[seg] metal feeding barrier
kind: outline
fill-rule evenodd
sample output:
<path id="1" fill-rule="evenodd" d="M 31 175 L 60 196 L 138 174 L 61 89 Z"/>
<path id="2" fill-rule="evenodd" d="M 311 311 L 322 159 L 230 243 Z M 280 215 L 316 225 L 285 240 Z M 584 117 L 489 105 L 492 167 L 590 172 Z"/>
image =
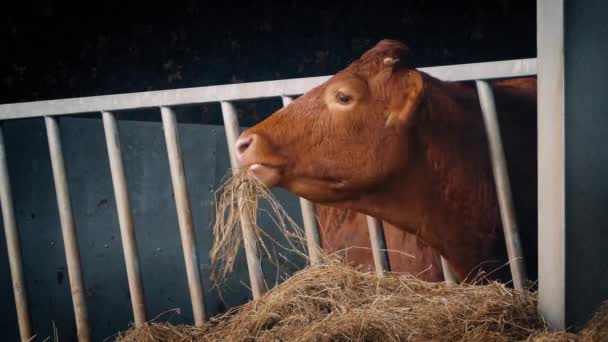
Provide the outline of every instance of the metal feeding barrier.
<path id="1" fill-rule="evenodd" d="M 140 326 L 146 322 L 146 307 L 140 270 L 136 236 L 130 205 L 117 125 L 114 112 L 133 109 L 158 108 L 161 112 L 186 270 L 195 324 L 201 326 L 206 319 L 194 228 L 175 114 L 172 107 L 206 103 L 221 103 L 232 168 L 238 167 L 233 146 L 239 134 L 238 118 L 232 102 L 238 101 L 281 97 L 285 107 L 295 97 L 328 80 L 329 76 L 201 87 L 55 100 L 30 102 L 0 105 L 0 122 L 8 120 L 39 117 L 45 120 L 52 167 L 78 336 L 79 341 L 90 341 L 90 326 L 84 294 L 77 231 L 73 217 L 58 124 L 56 117 L 70 114 L 101 113 L 107 146 L 131 301 L 135 325 Z M 536 58 L 422 68 L 420 70 L 440 79 L 450 81 L 476 80 L 487 133 L 505 237 L 515 288 L 522 288 L 526 280 L 526 274 L 513 207 L 504 153 L 501 142 L 493 94 L 485 80 L 536 75 Z M 30 341 L 32 333 L 17 226 L 14 211 L 3 132 L 0 128 L 0 199 L 21 341 Z M 251 218 L 244 212 L 241 217 L 247 263 L 253 297 L 258 299 L 266 290 L 259 255 L 251 226 Z M 380 277 L 390 270 L 388 254 L 381 220 L 368 216 L 368 224 L 376 271 Z M 319 233 L 313 204 L 302 197 L 300 201 L 311 264 L 319 261 Z M 457 282 L 451 274 L 446 260 L 442 258 L 444 277 L 449 284 Z"/>

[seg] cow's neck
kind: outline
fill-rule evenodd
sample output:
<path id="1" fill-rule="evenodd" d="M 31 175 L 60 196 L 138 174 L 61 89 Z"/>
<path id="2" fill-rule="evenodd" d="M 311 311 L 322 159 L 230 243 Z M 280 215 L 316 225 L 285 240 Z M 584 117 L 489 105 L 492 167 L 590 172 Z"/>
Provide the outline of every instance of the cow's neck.
<path id="1" fill-rule="evenodd" d="M 453 272 L 462 280 L 480 267 L 488 272 L 504 264 L 505 257 L 503 253 L 504 245 L 496 196 L 484 128 L 474 90 L 454 84 L 445 84 L 430 78 L 427 82 L 426 99 L 421 103 L 419 120 L 413 133 L 418 137 L 414 148 L 417 156 L 405 172 L 363 199 L 351 203 L 351 207 L 380 218 L 414 234 L 440 252 L 449 262 Z"/>

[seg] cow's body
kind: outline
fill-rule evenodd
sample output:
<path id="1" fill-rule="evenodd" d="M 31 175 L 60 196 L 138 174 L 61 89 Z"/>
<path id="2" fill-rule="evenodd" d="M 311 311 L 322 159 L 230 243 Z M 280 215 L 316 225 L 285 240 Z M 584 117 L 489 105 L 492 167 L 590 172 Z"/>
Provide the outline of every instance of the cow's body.
<path id="1" fill-rule="evenodd" d="M 374 270 L 374 264 L 367 225 L 367 219 L 365 215 L 346 209 L 320 205 L 316 205 L 316 212 L 319 220 L 321 244 L 324 251 L 338 254 L 345 262 L 369 271 Z M 384 229 L 388 252 L 391 271 L 396 272 L 416 274 L 421 280 L 432 281 L 443 281 L 442 267 L 439 254 L 426 244 L 411 234 L 388 223 L 384 223 Z"/>
<path id="2" fill-rule="evenodd" d="M 241 163 L 268 186 L 281 186 L 314 202 L 337 209 L 321 209 L 320 217 L 324 247 L 339 249 L 362 243 L 368 245 L 364 214 L 377 217 L 388 223 L 386 232 L 388 247 L 414 256 L 414 263 L 405 254 L 398 258 L 390 256 L 394 270 L 415 273 L 432 280 L 441 280 L 440 254 L 446 258 L 458 279 L 465 280 L 483 269 L 493 279 L 508 280 L 508 266 L 495 271 L 508 262 L 484 125 L 475 86 L 472 82 L 443 82 L 409 67 L 406 62 L 407 48 L 399 42 L 385 40 L 324 84 L 310 91 L 264 121 L 243 133 L 236 146 Z M 499 117 L 525 255 L 532 279 L 536 279 L 536 79 L 528 78 L 493 83 Z M 370 251 L 362 251 L 351 256 L 352 262 L 372 264 Z M 431 272 L 422 272 L 430 265 L 434 266 Z"/>

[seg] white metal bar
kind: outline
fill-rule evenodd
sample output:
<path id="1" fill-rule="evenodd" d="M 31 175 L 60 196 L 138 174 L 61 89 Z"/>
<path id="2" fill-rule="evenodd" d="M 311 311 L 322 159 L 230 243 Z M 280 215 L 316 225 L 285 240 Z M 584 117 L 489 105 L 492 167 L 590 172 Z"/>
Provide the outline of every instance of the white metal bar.
<path id="1" fill-rule="evenodd" d="M 66 173 L 61 140 L 57 119 L 53 117 L 45 117 L 45 122 L 52 169 L 59 212 L 62 233 L 67 264 L 68 274 L 74 310 L 77 331 L 78 341 L 91 341 L 90 331 L 87 306 L 81 270 L 80 256 L 78 240 L 73 215 Z"/>
<path id="2" fill-rule="evenodd" d="M 444 277 L 444 280 L 447 285 L 450 286 L 458 284 L 458 281 L 456 277 L 451 271 L 448 263 L 446 259 L 442 256 L 440 257 L 441 261 L 442 269 Z"/>
<path id="3" fill-rule="evenodd" d="M 132 93 L 42 101 L 17 103 L 0 105 L 0 120 L 32 117 L 125 110 L 166 106 L 187 105 L 214 102 L 224 102 L 275 97 L 285 95 L 300 95 L 328 80 L 331 76 L 314 77 L 234 84 Z M 440 79 L 451 81 L 527 76 L 536 74 L 536 58 L 525 59 L 419 68 L 420 70 Z"/>
<path id="4" fill-rule="evenodd" d="M 141 277 L 135 231 L 128 196 L 126 177 L 123 164 L 116 120 L 113 113 L 104 111 L 102 116 L 109 159 L 112 179 L 115 196 L 122 241 L 133 311 L 135 324 L 138 328 L 146 323 L 146 313 L 144 293 Z"/>
<path id="5" fill-rule="evenodd" d="M 0 126 L 0 201 L 2 213 L 4 230 L 7 246 L 8 257 L 17 315 L 21 342 L 29 341 L 32 337 L 32 332 L 30 316 L 28 304 L 26 287 L 24 278 L 22 257 L 18 231 L 12 199 L 11 187 L 4 140 L 2 126 Z"/>
<path id="6" fill-rule="evenodd" d="M 251 224 L 251 218 L 246 210 L 241 210 L 241 223 L 249 275 L 253 298 L 256 299 L 262 296 L 267 290 L 262 271 L 260 259 L 256 243 L 256 237 Z M 221 105 L 229 152 L 233 173 L 237 173 L 239 165 L 234 148 L 240 132 L 236 111 L 233 105 L 228 102 L 221 102 Z M 241 206 L 240 199 L 239 200 L 239 206 Z"/>
<path id="7" fill-rule="evenodd" d="M 379 277 L 383 277 L 386 272 L 390 272 L 390 264 L 387 250 L 382 221 L 376 218 L 367 215 L 367 222 L 375 268 L 376 272 Z"/>
<path id="8" fill-rule="evenodd" d="M 566 278 L 565 264 L 566 260 L 565 241 L 566 232 L 565 221 L 565 101 L 564 66 L 564 0 L 537 0 L 537 53 L 539 61 L 538 70 L 538 114 L 537 123 L 538 135 L 537 139 L 538 171 L 538 289 L 538 304 L 540 313 L 552 328 L 563 329 L 566 324 L 565 284 Z"/>
<path id="9" fill-rule="evenodd" d="M 182 245 L 194 318 L 195 326 L 202 326 L 207 318 L 204 305 L 204 298 L 199 269 L 199 262 L 196 244 L 196 238 L 194 228 L 186 178 L 184 169 L 183 160 L 175 114 L 171 108 L 165 107 L 161 107 L 161 111 L 163 126 L 167 149 L 173 188 L 174 192 Z"/>
<path id="10" fill-rule="evenodd" d="M 487 81 L 477 80 L 476 83 L 490 149 L 490 153 L 494 177 L 507 249 L 509 261 L 514 287 L 517 289 L 523 289 L 527 281 L 527 275 L 516 218 L 506 160 L 502 142 L 493 93 Z"/>
<path id="11" fill-rule="evenodd" d="M 311 264 L 317 264 L 321 258 L 321 247 L 319 230 L 313 204 L 305 198 L 299 197 L 300 205 L 305 231 L 308 253 Z M 282 96 L 283 107 L 289 105 L 293 99 L 288 96 Z"/>

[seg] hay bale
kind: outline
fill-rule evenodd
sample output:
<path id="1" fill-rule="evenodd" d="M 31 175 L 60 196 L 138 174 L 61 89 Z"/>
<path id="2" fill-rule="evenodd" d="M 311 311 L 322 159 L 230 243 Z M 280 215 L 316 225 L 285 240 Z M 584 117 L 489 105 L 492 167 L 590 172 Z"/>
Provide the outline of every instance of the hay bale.
<path id="1" fill-rule="evenodd" d="M 600 307 L 597 311 L 592 319 L 588 322 L 584 328 L 580 333 L 580 341 L 608 341 L 608 301 L 605 301 Z"/>
<path id="2" fill-rule="evenodd" d="M 597 316 L 579 336 L 565 332 L 549 332 L 536 311 L 536 296 L 534 292 L 513 290 L 502 284 L 447 286 L 442 283 L 428 283 L 408 275 L 391 275 L 379 279 L 375 274 L 363 272 L 337 262 L 328 261 L 323 264 L 309 267 L 297 273 L 259 299 L 241 306 L 221 316 L 214 318 L 204 327 L 200 328 L 154 323 L 140 329 L 131 329 L 116 340 L 122 342 L 167 341 L 536 341 L 540 342 L 561 341 L 603 341 L 608 329 L 608 310 Z"/>

